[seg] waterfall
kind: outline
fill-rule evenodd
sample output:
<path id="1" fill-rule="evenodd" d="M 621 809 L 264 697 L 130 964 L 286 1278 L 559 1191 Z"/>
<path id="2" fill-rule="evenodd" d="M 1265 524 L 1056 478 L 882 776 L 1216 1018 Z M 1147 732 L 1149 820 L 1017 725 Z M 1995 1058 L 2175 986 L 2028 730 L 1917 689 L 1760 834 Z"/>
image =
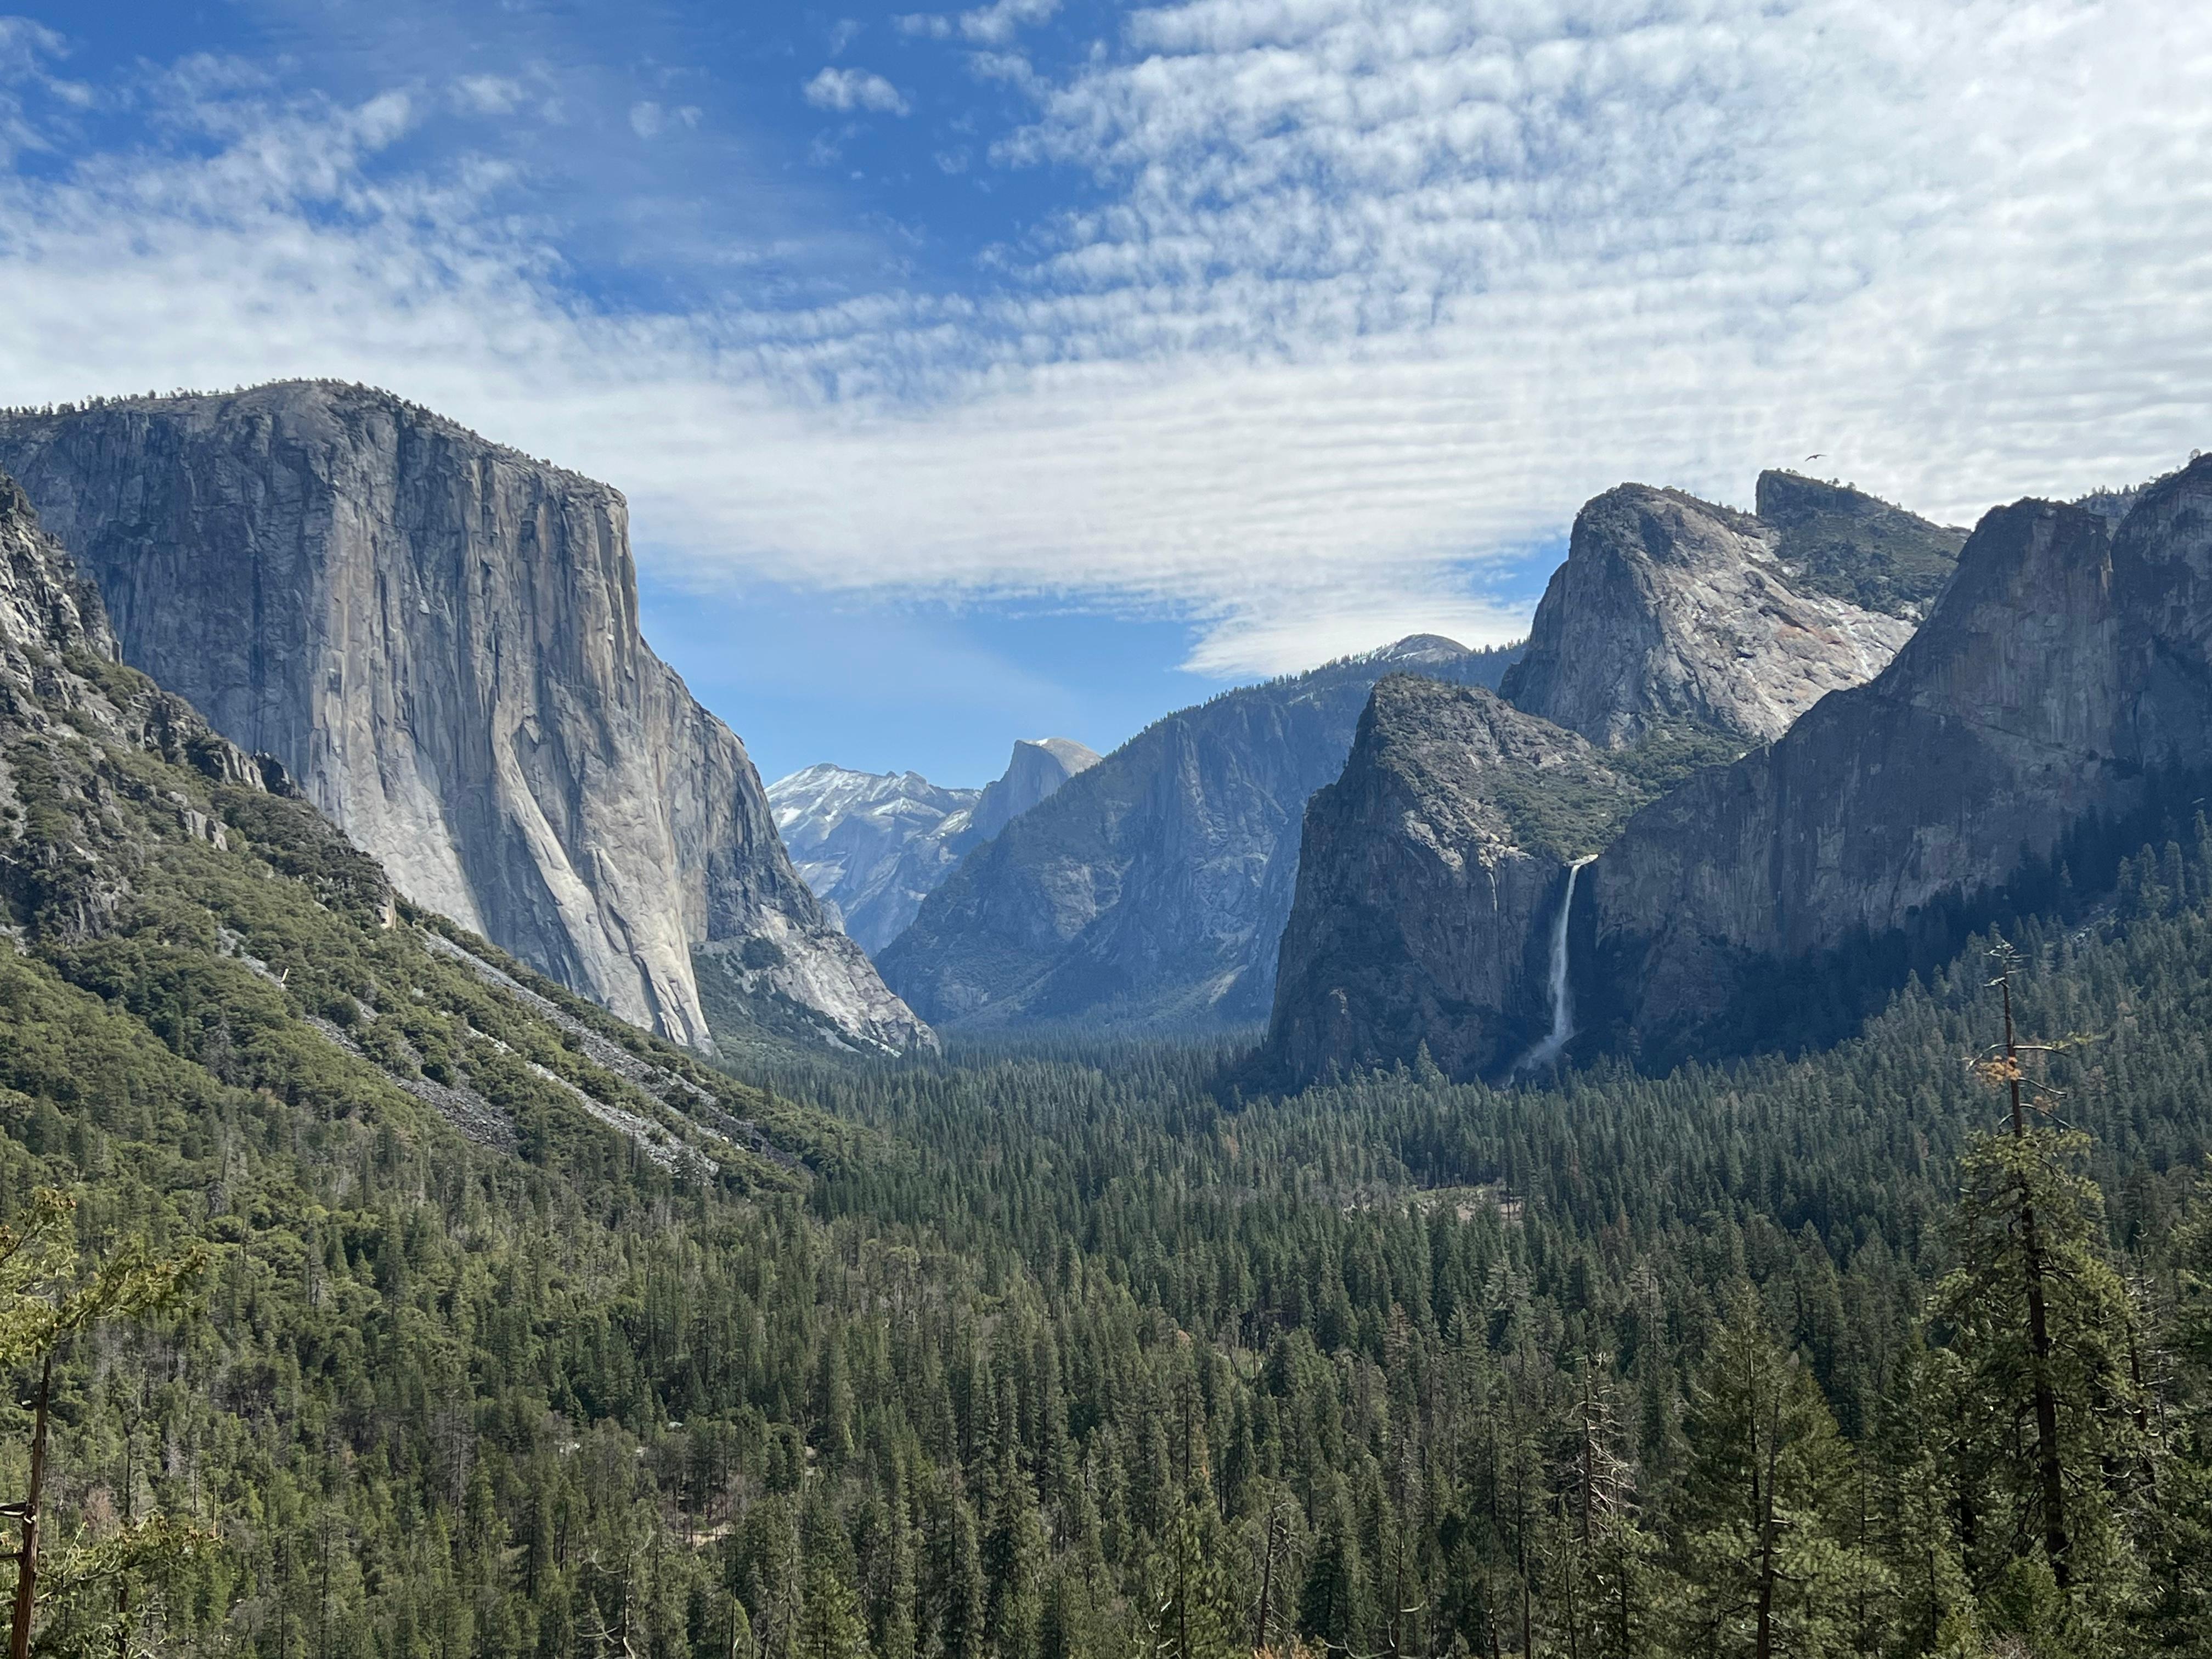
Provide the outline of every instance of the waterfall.
<path id="1" fill-rule="evenodd" d="M 1516 1071 L 1537 1069 L 1554 1062 L 1574 1032 L 1571 992 L 1569 979 L 1569 927 L 1577 880 L 1581 869 L 1593 860 L 1594 854 L 1572 861 L 1568 867 L 1562 901 L 1554 923 L 1550 957 L 1549 987 L 1552 1022 L 1548 1033 L 1516 1063 Z"/>

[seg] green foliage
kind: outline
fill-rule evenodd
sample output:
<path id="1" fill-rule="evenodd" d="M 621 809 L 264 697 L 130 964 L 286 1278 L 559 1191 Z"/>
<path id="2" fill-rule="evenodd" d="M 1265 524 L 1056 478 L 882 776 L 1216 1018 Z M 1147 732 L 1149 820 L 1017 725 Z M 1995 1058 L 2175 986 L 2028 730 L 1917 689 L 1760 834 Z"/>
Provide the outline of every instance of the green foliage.
<path id="1" fill-rule="evenodd" d="M 106 1319 L 131 1317 L 175 1303 L 204 1262 L 204 1253 L 196 1249 L 174 1258 L 159 1259 L 135 1241 L 91 1268 L 81 1270 L 70 1221 L 77 1205 L 70 1195 L 54 1188 L 40 1188 L 14 1224 L 0 1222 L 0 1366 L 41 1360 L 69 1339 Z"/>
<path id="2" fill-rule="evenodd" d="M 2212 1025 L 2212 866 L 2201 846 L 2136 872 L 2116 912 L 2078 894 L 2063 925 L 2027 922 L 2014 1000 L 2026 1030 L 2106 1035 L 2039 1062 L 2081 1135 L 1977 1141 L 1993 1102 L 1962 1060 L 1987 1044 L 1996 1015 L 1978 944 L 1832 1051 L 1648 1075 L 1606 1066 L 1545 1088 L 1453 1085 L 1426 1067 L 1262 1100 L 1216 1095 L 1229 1046 L 1061 1042 L 901 1065 L 747 1056 L 743 1082 L 633 1031 L 404 903 L 301 807 L 104 738 L 40 736 L 74 864 L 9 890 L 23 949 L 0 949 L 0 1225 L 35 1231 L 27 1195 L 44 1185 L 76 1193 L 71 1261 L 205 1253 L 199 1300 L 81 1335 L 56 1370 L 54 1533 L 116 1559 L 152 1514 L 222 1540 L 131 1566 L 164 1653 L 1071 1659 L 1245 1652 L 1681 1655 L 1760 1650 L 1784 1653 L 2205 1652 L 2206 1540 L 2212 1537 L 2212 1249 L 2203 1032 Z M 2081 1539 L 2062 1586 L 2039 1542 L 2032 1437 L 2021 1432 L 2014 1216 L 2024 1194 L 2044 1221 L 2066 1353 L 2052 1365 Z M 0 1487 L 22 1480 L 20 1414 L 0 1420 Z M 505 1132 L 464 1134 L 446 1111 L 465 1093 Z M 95 1593 L 50 1642 L 94 1640 Z"/>
<path id="3" fill-rule="evenodd" d="M 1755 1292 L 1739 1290 L 1692 1389 L 1683 1430 L 1692 1452 L 1679 1500 L 1682 1588 L 1676 1613 L 1680 1651 L 1713 1655 L 1842 1655 L 1877 1650 L 1883 1633 L 1872 1610 L 1889 1600 L 1888 1575 L 1867 1551 L 1856 1547 L 1847 1519 L 1856 1507 L 1855 1462 L 1808 1364 L 1775 1340 Z"/>
<path id="4" fill-rule="evenodd" d="M 2142 1503 L 2153 1462 L 2141 1431 L 2148 1406 L 2130 1372 L 2135 1323 L 2125 1288 L 2104 1255 L 2100 1194 L 2076 1170 L 2088 1151 L 2086 1135 L 2041 1129 L 1974 1136 L 1963 1158 L 1954 1268 L 1936 1289 L 1935 1304 L 1965 1365 L 1950 1409 L 1968 1431 L 1954 1455 L 1955 1504 L 1976 1517 L 1968 1561 L 1984 1577 L 2014 1577 L 2018 1585 L 2002 1599 L 2008 1632 L 2048 1650 L 2087 1654 L 2110 1646 L 2099 1635 L 2118 1613 L 2112 1596 L 2127 1585 L 2135 1548 L 2128 1513 Z M 2037 1422 L 2037 1389 L 2047 1390 L 2054 1407 L 2053 1489 L 2040 1480 L 2043 1428 Z M 2032 1335 L 2031 1294 L 2041 1299 L 2049 1335 L 2040 1353 Z M 2081 1584 L 2084 1595 L 2063 1599 L 2042 1593 L 2044 1577 Z M 2046 1541 L 2040 1559 L 2015 1559 L 2017 1538 Z M 2025 1423 L 2038 1456 L 2022 1457 L 2015 1443 Z"/>
<path id="5" fill-rule="evenodd" d="M 71 1222 L 76 1206 L 70 1195 L 52 1187 L 35 1190 L 15 1224 L 0 1224 L 0 1365 L 36 1369 L 40 1398 L 32 1406 L 34 1446 L 39 1446 L 54 1365 L 71 1340 L 104 1323 L 175 1307 L 204 1262 L 199 1249 L 162 1259 L 133 1242 L 93 1265 L 81 1262 Z M 33 1608 L 42 1627 L 40 1652 L 58 1654 L 128 1653 L 146 1618 L 143 1586 L 165 1582 L 219 1541 L 212 1532 L 158 1512 L 143 1518 L 125 1514 L 115 1524 L 62 1540 L 41 1540 L 33 1553 L 27 1520 L 20 1521 L 15 1562 L 35 1564 Z M 21 1501 L 42 1508 L 35 1481 Z M 133 1608 L 132 1589 L 141 1590 L 141 1604 Z"/>
<path id="6" fill-rule="evenodd" d="M 1656 730 L 1635 745 L 1601 755 L 1602 771 L 1571 763 L 1542 768 L 1502 769 L 1485 775 L 1485 793 L 1507 818 L 1517 844 L 1565 861 L 1602 851 L 1629 817 L 1700 767 L 1732 762 L 1744 751 L 1741 739 L 1685 722 Z"/>
<path id="7" fill-rule="evenodd" d="M 1800 584 L 1843 598 L 1866 609 L 1901 616 L 1922 613 L 1949 579 L 1966 538 L 1963 532 L 1933 524 L 1854 489 L 1787 473 L 1771 473 L 1760 480 L 1759 514 L 1782 532 L 1776 551 Z"/>

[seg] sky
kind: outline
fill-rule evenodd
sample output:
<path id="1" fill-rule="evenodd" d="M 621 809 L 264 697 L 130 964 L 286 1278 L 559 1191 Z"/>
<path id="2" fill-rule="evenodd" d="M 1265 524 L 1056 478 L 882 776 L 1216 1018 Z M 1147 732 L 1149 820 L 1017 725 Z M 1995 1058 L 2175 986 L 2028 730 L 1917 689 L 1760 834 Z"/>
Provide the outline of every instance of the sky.
<path id="1" fill-rule="evenodd" d="M 1522 631 L 1582 500 L 1630 477 L 1746 506 L 1760 467 L 1802 464 L 1957 524 L 2023 494 L 2063 496 L 2164 471 L 2212 440 L 2212 9 L 2166 0 L 999 0 L 969 9 L 523 0 L 0 0 L 0 403 L 324 374 L 385 386 L 495 438 L 617 484 L 629 499 L 647 636 L 775 775 L 817 760 L 980 784 L 1018 738 L 1064 733 L 1101 749 L 1211 691 L 1427 630 L 1492 643 Z"/>

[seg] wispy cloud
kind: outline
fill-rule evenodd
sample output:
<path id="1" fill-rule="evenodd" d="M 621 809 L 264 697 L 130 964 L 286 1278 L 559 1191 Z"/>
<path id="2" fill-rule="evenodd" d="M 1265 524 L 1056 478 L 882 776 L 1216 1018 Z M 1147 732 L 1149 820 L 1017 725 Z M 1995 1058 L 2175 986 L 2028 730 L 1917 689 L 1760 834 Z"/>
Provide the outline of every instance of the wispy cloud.
<path id="1" fill-rule="evenodd" d="M 978 45 L 1002 46 L 1012 40 L 1022 29 L 1049 21 L 1060 10 L 1061 0 L 994 0 L 994 3 L 956 14 L 908 14 L 896 18 L 896 26 L 908 34 L 941 40 L 959 39 Z"/>
<path id="2" fill-rule="evenodd" d="M 906 97 L 884 77 L 871 72 L 825 65 L 803 88 L 807 103 L 818 108 L 841 112 L 863 111 L 904 115 L 910 112 Z"/>
<path id="3" fill-rule="evenodd" d="M 9 164 L 21 151 L 46 149 L 49 143 L 34 121 L 27 105 L 27 95 L 40 95 L 66 109 L 81 110 L 93 100 L 89 88 L 57 75 L 52 67 L 67 54 L 67 41 L 59 33 L 26 17 L 0 15 L 0 165 Z"/>
<path id="4" fill-rule="evenodd" d="M 1048 21 L 1060 10 L 1060 0 L 994 0 L 994 3 L 960 14 L 957 21 L 960 33 L 968 40 L 987 45 L 1002 45 L 1012 40 L 1021 29 Z"/>
<path id="5" fill-rule="evenodd" d="M 629 123 L 633 131 L 641 139 L 651 140 L 674 127 L 696 128 L 700 121 L 702 111 L 696 106 L 681 106 L 672 108 L 657 100 L 641 100 L 632 104 L 629 112 Z"/>
<path id="6" fill-rule="evenodd" d="M 454 99 L 460 106 L 471 112 L 491 117 L 514 112 L 526 95 L 521 83 L 509 77 L 490 75 L 473 75 L 459 78 L 453 84 Z"/>
<path id="7" fill-rule="evenodd" d="M 1035 118 L 998 160 L 1092 181 L 1088 204 L 1008 245 L 964 292 L 924 292 L 893 281 L 829 306 L 613 313 L 583 303 L 499 167 L 417 174 L 388 162 L 423 106 L 407 94 L 344 105 L 236 98 L 211 139 L 88 158 L 70 174 L 0 174 L 0 362 L 16 398 L 322 373 L 391 385 L 507 441 L 622 484 L 665 578 L 703 586 L 767 576 L 830 592 L 1064 595 L 1108 606 L 1167 607 L 1205 624 L 1195 662 L 1221 674 L 1291 667 L 1419 627 L 1492 638 L 1516 623 L 1496 573 L 1556 537 L 1583 496 L 1629 476 L 1743 500 L 1758 466 L 1820 451 L 1856 482 L 1958 520 L 1996 500 L 2127 479 L 2212 443 L 2211 16 L 2148 0 L 1769 4 L 1769 0 L 1564 0 L 1546 8 L 1375 0 L 1201 0 L 1137 15 L 1126 40 L 1036 82 Z M 897 88 L 848 69 L 814 100 L 844 112 L 906 108 Z"/>

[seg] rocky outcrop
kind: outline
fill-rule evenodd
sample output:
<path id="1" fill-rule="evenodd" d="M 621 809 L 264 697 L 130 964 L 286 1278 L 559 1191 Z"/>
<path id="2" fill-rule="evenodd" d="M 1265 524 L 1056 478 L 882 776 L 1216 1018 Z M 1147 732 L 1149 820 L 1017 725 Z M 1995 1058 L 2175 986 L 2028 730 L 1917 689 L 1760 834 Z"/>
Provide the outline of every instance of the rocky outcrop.
<path id="1" fill-rule="evenodd" d="M 1284 935 L 1267 1053 L 1277 1069 L 1298 1080 L 1415 1060 L 1423 1049 L 1449 1076 L 1465 1077 L 1498 1071 L 1534 1045 L 1551 1018 L 1547 944 L 1571 862 L 1601 847 L 1637 795 L 1635 786 L 1607 768 L 1603 752 L 1577 734 L 1516 709 L 1487 690 L 1393 676 L 1375 687 L 1340 779 L 1314 794 L 1305 814 L 1295 901 Z"/>
<path id="2" fill-rule="evenodd" d="M 1016 740 L 1006 770 L 983 791 L 967 823 L 954 830 L 950 839 L 957 842 L 956 858 L 975 846 L 996 836 L 1012 821 L 1051 796 L 1071 778 L 1098 763 L 1101 757 L 1089 747 L 1068 738 L 1049 738 L 1035 740 Z"/>
<path id="3" fill-rule="evenodd" d="M 799 872 L 848 933 L 873 956 L 909 926 L 923 901 L 968 853 L 1099 758 L 1093 750 L 1068 738 L 1017 740 L 1006 772 L 983 790 L 941 787 L 915 773 L 873 775 L 819 763 L 775 781 L 767 790 L 779 830 Z"/>
<path id="4" fill-rule="evenodd" d="M 2118 527 L 2092 509 L 2028 500 L 1988 514 L 1963 550 L 1956 573 L 1917 635 L 1875 682 L 1826 698 L 1775 744 L 1703 775 L 1636 816 L 1587 873 L 1582 888 L 1594 950 L 1583 975 L 1589 997 L 1650 1054 L 1691 1053 L 1757 982 L 1833 951 L 1907 937 L 1928 918 L 1995 891 L 2092 817 L 2122 818 L 2166 775 L 2212 765 L 2212 461 L 2201 462 L 2145 489 Z"/>
<path id="5" fill-rule="evenodd" d="M 1402 671 L 1463 683 L 1494 684 L 1510 653 L 1470 653 L 1449 640 L 1419 635 L 1374 654 L 1265 685 L 1243 688 L 1158 720 L 971 854 L 878 959 L 887 980 L 927 1018 L 980 1027 L 1069 1024 L 1152 1030 L 1189 1029 L 1261 1021 L 1273 1002 L 1277 947 L 1295 890 L 1300 826 L 1308 796 L 1340 774 L 1362 710 L 1376 680 Z"/>
<path id="6" fill-rule="evenodd" d="M 113 1113 L 118 1103 L 156 1101 L 176 1120 L 220 1120 L 242 1101 L 251 1111 L 307 1107 L 313 1127 L 401 1136 L 432 1157 L 459 1150 L 434 1118 L 483 1146 L 525 1155 L 611 1131 L 634 1156 L 696 1180 L 789 1192 L 805 1184 L 804 1162 L 847 1134 L 636 1030 L 535 975 L 479 938 L 398 900 L 383 871 L 304 801 L 274 758 L 246 755 L 216 732 L 191 705 L 123 663 L 95 590 L 48 535 L 15 482 L 0 473 L 0 927 L 7 978 L 0 1041 L 14 1103 L 31 1092 Z"/>
<path id="7" fill-rule="evenodd" d="M 697 1046 L 709 1043 L 693 947 L 728 980 L 719 1005 L 776 1032 L 863 1048 L 900 1050 L 930 1039 L 790 867 L 745 750 L 641 640 L 624 501 L 614 489 L 502 448 L 389 395 L 328 383 L 289 383 L 232 395 L 120 401 L 83 410 L 0 416 L 0 460 L 101 586 L 126 659 L 191 700 L 234 742 L 276 755 L 314 803 L 387 866 L 399 888 L 631 1020 Z"/>
<path id="8" fill-rule="evenodd" d="M 1412 1061 L 1423 1051 L 1452 1076 L 1497 1073 L 1544 1038 L 1570 1038 L 1576 976 L 1566 970 L 1589 959 L 1587 890 L 1567 881 L 1570 862 L 1603 849 L 1632 813 L 1698 770 L 1781 737 L 1826 696 L 1863 683 L 1887 665 L 1917 626 L 1920 607 L 1950 579 L 1960 536 L 1856 490 L 1780 471 L 1761 477 L 1756 518 L 1672 490 L 1625 484 L 1591 501 L 1576 519 L 1568 558 L 1547 586 L 1526 652 L 1501 682 L 1504 702 L 1382 683 L 1341 782 L 1314 797 L 1261 1071 L 1272 1080 L 1309 1081 L 1327 1071 Z"/>
<path id="9" fill-rule="evenodd" d="M 1912 515 L 1854 493 L 1772 472 L 1761 478 L 1761 501 L 1784 516 L 1775 524 L 1673 490 L 1626 483 L 1593 499 L 1576 518 L 1567 559 L 1553 574 L 1535 614 L 1526 652 L 1500 687 L 1509 702 L 1609 748 L 1624 748 L 1682 728 L 1726 734 L 1747 744 L 1772 741 L 1828 692 L 1865 682 L 1885 665 L 1914 629 L 1908 598 L 1895 615 L 1838 596 L 1838 588 L 1885 593 L 1923 591 L 1924 556 L 1910 580 L 1887 575 L 1899 557 L 1875 545 L 1908 542 Z"/>
<path id="10" fill-rule="evenodd" d="M 33 693 L 37 673 L 31 653 L 82 651 L 104 662 L 120 656 L 96 588 L 81 576 L 65 552 L 41 528 L 31 504 L 15 479 L 0 473 L 0 676 L 21 696 Z"/>

